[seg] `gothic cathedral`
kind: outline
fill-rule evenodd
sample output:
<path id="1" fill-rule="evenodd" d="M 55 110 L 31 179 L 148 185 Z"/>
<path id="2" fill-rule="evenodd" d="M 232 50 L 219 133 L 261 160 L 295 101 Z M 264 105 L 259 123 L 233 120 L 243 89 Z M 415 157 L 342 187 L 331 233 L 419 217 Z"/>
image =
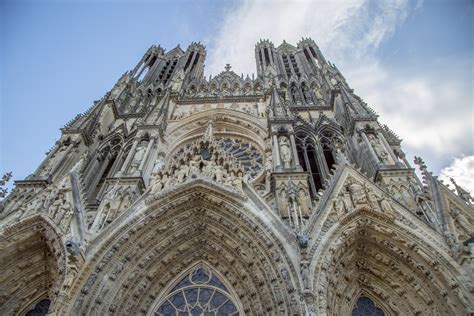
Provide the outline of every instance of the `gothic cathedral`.
<path id="1" fill-rule="evenodd" d="M 457 184 L 455 193 L 436 178 L 419 157 L 413 161 L 422 176 L 420 179 L 401 148 L 401 140 L 387 126 L 379 124 L 377 114 L 352 90 L 336 66 L 326 60 L 312 39 L 303 39 L 296 46 L 283 42 L 279 47 L 265 39 L 255 45 L 256 77 L 237 75 L 228 64 L 217 76 L 204 78 L 205 46 L 194 42 L 184 51 L 179 46 L 167 52 L 159 46 L 151 46 L 134 69 L 125 73 L 105 96 L 61 128 L 62 134 L 41 165 L 26 179 L 15 182 L 15 188 L 0 207 L 0 315 L 388 315 L 473 315 L 474 216 L 472 196 Z"/>

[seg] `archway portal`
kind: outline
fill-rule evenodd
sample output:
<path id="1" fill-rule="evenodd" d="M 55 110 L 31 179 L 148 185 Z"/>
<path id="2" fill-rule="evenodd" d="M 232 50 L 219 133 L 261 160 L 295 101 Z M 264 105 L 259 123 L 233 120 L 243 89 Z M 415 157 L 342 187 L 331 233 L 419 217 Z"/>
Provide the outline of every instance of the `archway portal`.
<path id="1" fill-rule="evenodd" d="M 158 316 L 171 315 L 203 315 L 207 316 L 226 315 L 239 315 L 238 304 L 228 288 L 217 274 L 203 264 L 200 264 L 189 270 L 174 283 L 175 284 L 161 300 L 154 311 L 154 315 Z"/>

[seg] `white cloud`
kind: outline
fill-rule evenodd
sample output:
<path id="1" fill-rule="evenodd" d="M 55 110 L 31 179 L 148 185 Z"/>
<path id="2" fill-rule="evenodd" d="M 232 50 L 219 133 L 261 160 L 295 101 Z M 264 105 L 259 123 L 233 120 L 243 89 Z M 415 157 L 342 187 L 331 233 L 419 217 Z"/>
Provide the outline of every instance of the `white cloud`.
<path id="1" fill-rule="evenodd" d="M 346 77 L 358 95 L 362 96 L 380 115 L 380 121 L 385 123 L 399 135 L 404 141 L 404 145 L 414 152 L 426 152 L 435 157 L 448 156 L 452 158 L 461 154 L 471 154 L 473 149 L 473 123 L 472 90 L 469 85 L 473 82 L 466 71 L 458 71 L 473 61 L 468 61 L 455 65 L 451 63 L 440 63 L 435 72 L 426 71 L 422 73 L 413 70 L 403 73 L 391 71 L 379 63 L 372 61 L 356 69 L 348 69 Z M 438 74 L 444 74 L 441 79 Z"/>
<path id="2" fill-rule="evenodd" d="M 453 163 L 449 166 L 441 170 L 440 174 L 439 179 L 444 181 L 445 184 L 449 184 L 450 188 L 455 188 L 450 182 L 450 177 L 455 179 L 456 183 L 472 194 L 474 191 L 474 156 L 464 156 L 459 158 L 454 159 Z"/>
<path id="3" fill-rule="evenodd" d="M 353 52 L 351 58 L 363 56 L 371 49 L 378 47 L 384 38 L 393 33 L 397 25 L 404 20 L 407 14 L 407 0 L 389 1 L 354 0 L 350 1 L 315 1 L 309 0 L 287 1 L 254 1 L 244 0 L 224 17 L 219 33 L 215 36 L 213 48 L 209 56 L 208 73 L 216 74 L 223 70 L 223 66 L 228 62 L 232 64 L 236 72 L 252 73 L 256 70 L 253 47 L 262 38 L 268 38 L 277 46 L 284 40 L 294 44 L 302 37 L 311 37 L 316 41 L 326 55 L 336 59 L 349 51 Z"/>
<path id="4" fill-rule="evenodd" d="M 363 99 L 380 114 L 380 121 L 386 124 L 404 140 L 404 149 L 409 153 L 422 154 L 425 161 L 438 166 L 432 171 L 437 172 L 455 157 L 473 154 L 473 108 L 472 75 L 465 69 L 472 69 L 473 60 L 463 61 L 444 60 L 434 65 L 432 70 L 427 68 L 419 69 L 400 66 L 396 69 L 376 59 L 376 51 L 386 39 L 393 35 L 411 12 L 420 9 L 424 2 L 411 3 L 405 0 L 389 1 L 362 0 L 324 1 L 300 0 L 296 1 L 254 1 L 244 0 L 226 14 L 209 51 L 207 73 L 218 74 L 226 63 L 230 63 L 237 73 L 256 73 L 254 46 L 260 38 L 269 38 L 277 47 L 284 40 L 295 45 L 301 37 L 311 37 L 318 44 L 326 58 L 336 63 L 348 82 Z"/>

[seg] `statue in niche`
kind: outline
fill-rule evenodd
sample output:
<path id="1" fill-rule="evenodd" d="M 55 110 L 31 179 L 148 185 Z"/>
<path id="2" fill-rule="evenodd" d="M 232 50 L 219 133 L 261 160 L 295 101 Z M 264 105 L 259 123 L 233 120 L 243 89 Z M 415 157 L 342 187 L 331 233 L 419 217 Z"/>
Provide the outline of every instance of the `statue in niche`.
<path id="1" fill-rule="evenodd" d="M 307 85 L 303 85 L 302 88 L 302 92 L 306 103 L 309 104 L 313 104 L 313 100 L 311 94 L 306 86 Z"/>
<path id="2" fill-rule="evenodd" d="M 373 189 L 367 186 L 365 186 L 366 195 L 369 203 L 372 208 L 376 210 L 379 210 L 378 202 L 378 198 L 376 194 L 374 193 Z"/>
<path id="3" fill-rule="evenodd" d="M 298 88 L 294 85 L 293 84 L 290 88 L 290 92 L 292 97 L 293 102 L 300 104 L 301 102 L 300 94 L 299 93 Z"/>
<path id="4" fill-rule="evenodd" d="M 138 171 L 140 165 L 144 157 L 147 145 L 148 145 L 148 141 L 143 140 L 140 144 L 138 148 L 137 148 L 133 159 L 130 166 L 130 173 L 134 173 L 134 172 Z"/>
<path id="5" fill-rule="evenodd" d="M 180 69 L 179 69 L 172 82 L 172 91 L 178 91 L 180 88 L 184 78 L 184 72 L 182 68 Z"/>
<path id="6" fill-rule="evenodd" d="M 359 184 L 354 178 L 350 177 L 347 181 L 347 188 L 355 205 L 367 203 L 367 198 L 362 185 Z"/>
<path id="7" fill-rule="evenodd" d="M 59 222 L 58 225 L 58 226 L 64 228 L 62 229 L 67 230 L 67 228 L 70 224 L 73 214 L 73 209 L 70 204 L 67 200 L 62 204 L 60 212 L 62 213 L 62 217 Z"/>
<path id="8" fill-rule="evenodd" d="M 307 290 L 310 289 L 310 280 L 308 263 L 306 262 L 302 262 L 301 265 L 301 274 L 303 286 L 303 289 Z"/>
<path id="9" fill-rule="evenodd" d="M 291 166 L 291 161 L 292 161 L 290 145 L 289 146 L 288 138 L 285 136 L 281 136 L 280 139 L 279 143 L 280 147 L 280 153 L 284 168 L 290 168 Z"/>
<path id="10" fill-rule="evenodd" d="M 285 189 L 283 188 L 280 192 L 279 201 L 280 211 L 282 218 L 288 218 L 289 216 L 288 207 L 289 209 L 287 194 Z"/>
<path id="11" fill-rule="evenodd" d="M 303 217 L 309 217 L 311 212 L 312 205 L 311 204 L 311 200 L 309 197 L 307 192 L 302 188 L 300 188 L 298 192 L 298 200 L 301 208 L 301 212 Z"/>
<path id="12" fill-rule="evenodd" d="M 375 153 L 380 160 L 382 164 L 388 164 L 389 162 L 388 154 L 380 143 L 378 139 L 376 139 L 374 135 L 370 134 L 368 135 L 368 139 Z"/>
<path id="13" fill-rule="evenodd" d="M 317 101 L 323 105 L 324 105 L 324 98 L 322 94 L 321 88 L 319 84 L 316 84 L 314 91 Z"/>
<path id="14" fill-rule="evenodd" d="M 177 104 L 174 112 L 173 119 L 174 120 L 178 120 L 182 118 L 183 118 L 185 113 L 182 111 L 180 106 L 178 105 Z"/>

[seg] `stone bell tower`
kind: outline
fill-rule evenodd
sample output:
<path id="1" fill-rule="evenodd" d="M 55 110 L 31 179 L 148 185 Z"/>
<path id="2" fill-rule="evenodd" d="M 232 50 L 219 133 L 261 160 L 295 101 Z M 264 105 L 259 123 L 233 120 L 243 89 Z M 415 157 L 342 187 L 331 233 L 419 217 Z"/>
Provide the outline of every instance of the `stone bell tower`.
<path id="1" fill-rule="evenodd" d="M 474 236 L 473 197 L 456 183 L 456 192 L 451 191 L 433 175 L 420 157 L 414 160 L 423 177 L 418 178 L 403 151 L 398 135 L 379 122 L 377 113 L 352 90 L 336 66 L 324 58 L 314 40 L 304 38 L 295 46 L 284 41 L 279 47 L 264 39 L 255 46 L 257 77 L 238 75 L 225 60 L 221 73 L 204 78 L 205 46 L 193 42 L 184 50 L 179 46 L 167 51 L 158 45 L 151 46 L 133 69 L 126 71 L 106 95 L 61 128 L 61 137 L 29 177 L 15 182 L 15 188 L 0 206 L 0 256 L 1 276 L 0 315 L 13 315 L 335 315 L 409 315 L 466 315 L 474 313 L 472 288 Z"/>

